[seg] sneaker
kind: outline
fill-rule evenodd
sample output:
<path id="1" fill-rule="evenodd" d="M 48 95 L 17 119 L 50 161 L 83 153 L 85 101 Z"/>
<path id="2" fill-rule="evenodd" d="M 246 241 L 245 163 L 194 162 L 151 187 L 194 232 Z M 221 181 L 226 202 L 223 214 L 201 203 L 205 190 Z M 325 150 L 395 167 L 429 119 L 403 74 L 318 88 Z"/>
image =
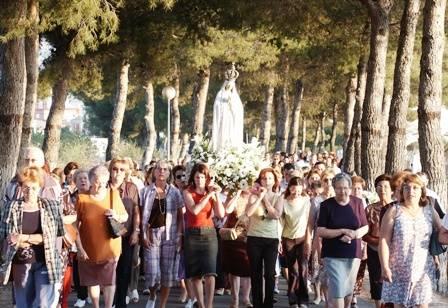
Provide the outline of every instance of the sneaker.
<path id="1" fill-rule="evenodd" d="M 142 293 L 144 294 L 142 295 L 150 295 L 150 290 L 148 289 L 144 289 Z"/>
<path id="2" fill-rule="evenodd" d="M 92 301 L 90 297 L 87 297 L 87 302 L 90 306 L 92 303 Z"/>
<path id="3" fill-rule="evenodd" d="M 221 289 L 215 289 L 215 290 L 214 294 L 218 296 L 220 296 L 224 295 L 224 288 L 219 288 Z"/>
<path id="4" fill-rule="evenodd" d="M 225 295 L 231 295 L 231 290 L 229 289 L 225 289 L 224 292 Z"/>
<path id="5" fill-rule="evenodd" d="M 188 299 L 187 303 L 185 304 L 185 308 L 193 308 L 195 303 L 196 303 L 196 299 Z"/>
<path id="6" fill-rule="evenodd" d="M 125 299 L 126 305 L 128 305 L 130 301 L 130 297 L 128 296 L 127 295 Z"/>
<path id="7" fill-rule="evenodd" d="M 146 304 L 145 308 L 155 308 L 156 298 L 157 297 L 152 298 L 154 299 L 148 298 L 148 300 Z"/>
<path id="8" fill-rule="evenodd" d="M 86 303 L 86 300 L 78 299 L 77 300 L 74 305 L 74 307 L 76 307 L 80 308 L 85 307 Z"/>
<path id="9" fill-rule="evenodd" d="M 274 294 L 279 294 L 280 292 L 280 291 L 277 286 L 274 288 Z"/>
<path id="10" fill-rule="evenodd" d="M 130 293 L 130 299 L 132 302 L 133 303 L 138 303 L 139 299 L 139 296 L 138 291 L 139 290 L 135 289 Z"/>

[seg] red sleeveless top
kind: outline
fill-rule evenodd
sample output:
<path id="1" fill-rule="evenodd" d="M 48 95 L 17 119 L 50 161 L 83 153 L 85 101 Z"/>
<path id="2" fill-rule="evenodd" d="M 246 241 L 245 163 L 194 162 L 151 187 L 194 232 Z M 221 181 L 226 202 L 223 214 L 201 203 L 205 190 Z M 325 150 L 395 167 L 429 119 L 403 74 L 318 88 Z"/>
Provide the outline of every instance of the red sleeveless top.
<path id="1" fill-rule="evenodd" d="M 196 215 L 195 215 L 187 209 L 185 214 L 186 218 L 186 228 L 209 227 L 214 227 L 212 219 L 212 210 L 213 206 L 212 199 L 211 197 L 208 202 L 204 208 Z M 193 199 L 196 204 L 200 203 L 201 199 L 207 194 L 200 194 L 196 192 L 192 189 L 188 189 L 188 192 L 191 193 Z"/>

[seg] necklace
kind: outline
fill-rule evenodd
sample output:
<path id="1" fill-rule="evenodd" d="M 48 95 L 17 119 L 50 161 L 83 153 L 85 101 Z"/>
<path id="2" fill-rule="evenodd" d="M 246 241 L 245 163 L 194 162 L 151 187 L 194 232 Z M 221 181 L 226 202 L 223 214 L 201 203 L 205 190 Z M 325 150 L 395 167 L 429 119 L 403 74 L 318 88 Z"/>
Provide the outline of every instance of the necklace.
<path id="1" fill-rule="evenodd" d="M 156 192 L 158 201 L 158 205 L 160 213 L 163 215 L 165 215 L 166 211 L 166 205 L 164 209 L 163 207 L 162 200 L 161 196 L 158 191 L 156 187 Z M 165 198 L 166 200 L 166 195 Z"/>

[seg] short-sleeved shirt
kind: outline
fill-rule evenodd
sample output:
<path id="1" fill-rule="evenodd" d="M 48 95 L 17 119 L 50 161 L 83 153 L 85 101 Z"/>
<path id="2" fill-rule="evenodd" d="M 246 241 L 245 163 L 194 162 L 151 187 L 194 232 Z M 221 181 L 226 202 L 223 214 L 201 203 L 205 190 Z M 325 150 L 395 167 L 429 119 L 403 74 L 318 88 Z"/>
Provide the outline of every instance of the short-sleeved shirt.
<path id="1" fill-rule="evenodd" d="M 175 240 L 178 229 L 178 224 L 180 223 L 177 219 L 177 214 L 179 209 L 183 208 L 184 204 L 182 196 L 179 190 L 173 184 L 167 184 L 164 189 L 165 193 L 165 227 L 166 231 L 164 240 Z M 155 183 L 145 187 L 141 192 L 140 198 L 142 229 L 143 238 L 146 238 L 149 225 L 148 223 L 157 195 Z"/>
<path id="2" fill-rule="evenodd" d="M 121 252 L 121 237 L 113 239 L 109 234 L 108 223 L 105 214 L 106 210 L 110 209 L 111 195 L 112 194 L 113 209 L 117 215 L 122 215 L 126 214 L 126 210 L 121 199 L 118 190 L 108 190 L 106 197 L 102 200 L 93 199 L 89 194 L 80 194 L 77 203 L 77 219 L 81 224 L 79 232 L 82 245 L 88 256 L 91 262 L 102 262 L 110 260 L 120 256 Z"/>
<path id="3" fill-rule="evenodd" d="M 362 200 L 354 196 L 350 196 L 350 200 L 348 204 L 344 206 L 339 204 L 334 197 L 323 201 L 321 205 L 318 221 L 318 227 L 324 227 L 328 229 L 342 229 L 340 228 L 355 230 L 367 225 L 367 221 L 363 205 Z M 335 238 L 327 239 L 322 239 L 322 257 L 339 258 L 361 258 L 362 256 L 360 239 L 352 240 L 350 244 L 340 240 L 340 236 Z"/>

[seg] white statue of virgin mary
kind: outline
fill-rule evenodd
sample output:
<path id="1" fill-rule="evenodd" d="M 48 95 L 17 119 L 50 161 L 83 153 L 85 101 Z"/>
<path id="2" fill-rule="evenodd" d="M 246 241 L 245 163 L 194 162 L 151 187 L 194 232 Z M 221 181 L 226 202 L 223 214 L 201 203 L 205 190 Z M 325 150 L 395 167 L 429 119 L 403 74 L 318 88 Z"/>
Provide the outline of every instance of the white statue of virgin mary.
<path id="1" fill-rule="evenodd" d="M 212 140 L 213 150 L 219 150 L 225 147 L 240 147 L 243 143 L 244 110 L 242 103 L 236 88 L 235 82 L 239 75 L 238 70 L 237 72 L 233 63 L 232 68 L 226 71 L 225 75 L 226 79 L 223 84 L 215 99 L 214 104 L 213 121 Z"/>

